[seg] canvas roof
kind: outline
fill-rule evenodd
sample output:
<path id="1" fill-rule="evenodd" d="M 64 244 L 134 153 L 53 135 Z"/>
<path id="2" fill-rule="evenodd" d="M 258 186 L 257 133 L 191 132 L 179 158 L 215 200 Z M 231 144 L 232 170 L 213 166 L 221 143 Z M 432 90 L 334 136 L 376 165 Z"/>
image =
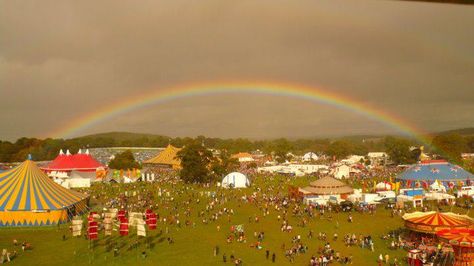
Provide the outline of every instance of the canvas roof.
<path id="1" fill-rule="evenodd" d="M 442 213 L 434 211 L 429 212 L 415 212 L 406 214 L 402 217 L 405 222 L 405 226 L 411 230 L 425 233 L 429 233 L 433 234 L 440 230 L 444 229 L 448 229 L 464 227 L 469 227 L 474 224 L 474 219 L 466 215 L 461 215 L 455 214 L 451 212 Z"/>
<path id="2" fill-rule="evenodd" d="M 327 176 L 310 183 L 310 186 L 306 187 L 303 188 L 303 190 L 307 191 L 313 194 L 324 195 L 347 194 L 353 193 L 353 189 L 349 186 L 342 182 L 332 177 L 328 176 Z"/>
<path id="3" fill-rule="evenodd" d="M 67 172 L 75 170 L 82 171 L 94 171 L 98 168 L 105 167 L 94 159 L 90 154 L 86 153 L 80 153 L 72 155 L 68 154 L 64 154 L 60 153 L 53 161 L 46 166 L 41 168 L 42 170 L 49 171 L 56 171 Z"/>
<path id="4" fill-rule="evenodd" d="M 75 204 L 89 196 L 65 188 L 54 182 L 42 171 L 41 171 L 33 161 L 27 160 L 18 166 L 6 172 L 0 173 L 0 211 L 20 211 L 43 210 L 55 210 L 62 209 Z"/>
<path id="5" fill-rule="evenodd" d="M 177 153 L 182 149 L 175 147 L 171 145 L 168 145 L 165 149 L 156 156 L 144 162 L 144 163 L 151 164 L 169 165 L 175 167 L 180 167 L 181 162 L 180 161 L 177 157 Z"/>
<path id="6" fill-rule="evenodd" d="M 465 170 L 461 167 L 457 165 L 454 165 L 445 161 L 425 161 L 418 164 L 413 165 L 405 171 L 403 173 L 399 174 L 397 178 L 403 180 L 410 180 L 419 181 L 424 180 L 429 181 L 433 181 L 437 180 L 441 182 L 452 181 L 460 181 L 473 180 L 474 176 L 473 174 Z"/>

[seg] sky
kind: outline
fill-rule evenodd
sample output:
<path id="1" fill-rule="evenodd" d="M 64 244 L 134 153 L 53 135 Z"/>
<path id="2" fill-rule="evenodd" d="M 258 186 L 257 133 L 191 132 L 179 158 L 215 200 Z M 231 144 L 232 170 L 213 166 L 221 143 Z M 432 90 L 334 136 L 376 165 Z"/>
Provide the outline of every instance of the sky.
<path id="1" fill-rule="evenodd" d="M 63 127 L 70 121 L 109 104 L 158 88 L 174 87 L 183 84 L 226 80 L 265 81 L 301 84 L 312 87 L 321 87 L 393 114 L 427 131 L 435 131 L 474 126 L 474 6 L 396 1 L 282 0 L 118 1 L 0 1 L 0 139 L 14 140 L 20 137 L 47 137 L 57 128 Z M 366 116 L 331 106 L 287 97 L 236 93 L 231 95 L 212 95 L 183 98 L 131 111 L 74 132 L 74 136 L 111 131 L 127 131 L 177 136 L 244 137 L 256 139 L 284 137 L 310 137 L 373 134 L 399 134 L 398 130 Z"/>

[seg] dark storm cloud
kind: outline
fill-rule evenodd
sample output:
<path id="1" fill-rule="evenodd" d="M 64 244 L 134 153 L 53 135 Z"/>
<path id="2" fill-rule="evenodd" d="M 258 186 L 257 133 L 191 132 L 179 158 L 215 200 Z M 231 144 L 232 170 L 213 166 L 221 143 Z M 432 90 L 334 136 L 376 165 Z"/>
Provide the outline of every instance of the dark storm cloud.
<path id="1" fill-rule="evenodd" d="M 359 99 L 405 118 L 428 130 L 473 126 L 474 98 L 474 7 L 383 1 L 172 1 L 2 1 L 0 12 L 0 96 L 3 102 L 0 108 L 1 138 L 13 139 L 20 136 L 40 136 L 76 117 L 95 108 L 158 86 L 163 87 L 190 82 L 228 79 L 285 81 L 330 88 L 335 92 Z M 189 98 L 132 112 L 79 133 L 115 130 L 141 131 L 173 135 L 247 136 L 251 137 L 312 136 L 335 134 L 384 133 L 396 131 L 364 117 L 331 107 L 277 97 L 250 97 L 246 96 L 224 96 Z"/>

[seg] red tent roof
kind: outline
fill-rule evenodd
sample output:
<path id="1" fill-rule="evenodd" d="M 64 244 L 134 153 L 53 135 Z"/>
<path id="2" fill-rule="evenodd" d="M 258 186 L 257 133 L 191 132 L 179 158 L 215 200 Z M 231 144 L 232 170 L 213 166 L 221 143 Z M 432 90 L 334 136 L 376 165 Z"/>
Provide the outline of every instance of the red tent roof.
<path id="1" fill-rule="evenodd" d="M 95 171 L 99 168 L 104 167 L 104 166 L 94 159 L 90 154 L 86 153 L 84 154 L 80 153 L 73 155 L 60 153 L 53 161 L 46 166 L 40 169 L 47 171 L 62 171 L 67 172 L 75 170 L 78 171 Z"/>

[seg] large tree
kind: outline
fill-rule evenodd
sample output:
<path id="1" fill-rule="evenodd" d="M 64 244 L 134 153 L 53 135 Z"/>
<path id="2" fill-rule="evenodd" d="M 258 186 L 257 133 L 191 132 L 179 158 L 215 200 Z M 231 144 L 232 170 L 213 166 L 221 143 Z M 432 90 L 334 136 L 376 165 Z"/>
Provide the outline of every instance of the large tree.
<path id="1" fill-rule="evenodd" d="M 220 181 L 225 175 L 238 169 L 240 164 L 236 158 L 232 158 L 229 153 L 225 150 L 222 150 L 218 157 L 214 159 L 211 165 L 211 169 L 213 173 L 215 178 Z"/>
<path id="2" fill-rule="evenodd" d="M 385 149 L 391 161 L 392 161 L 396 164 L 409 164 L 417 162 L 417 153 L 410 150 L 411 144 L 408 140 L 392 137 L 386 137 L 384 140 Z"/>
<path id="3" fill-rule="evenodd" d="M 109 167 L 112 169 L 121 169 L 125 170 L 128 169 L 141 168 L 140 164 L 136 161 L 133 154 L 130 150 L 127 150 L 123 152 L 116 155 L 114 159 L 112 159 L 109 163 Z"/>
<path id="4" fill-rule="evenodd" d="M 352 154 L 353 150 L 353 146 L 350 142 L 343 140 L 337 140 L 339 141 L 335 141 L 330 144 L 327 150 L 328 155 L 335 157 L 337 159 L 341 159 L 346 157 L 351 154 Z"/>
<path id="5" fill-rule="evenodd" d="M 461 153 L 469 150 L 466 140 L 464 137 L 458 134 L 445 134 L 443 135 L 439 135 L 434 137 L 432 141 L 432 145 L 440 155 L 441 155 L 446 159 L 452 162 L 461 163 Z"/>
<path id="6" fill-rule="evenodd" d="M 186 146 L 178 152 L 177 157 L 181 160 L 181 164 L 182 168 L 179 173 L 182 180 L 189 183 L 202 183 L 211 181 L 210 163 L 214 160 L 212 153 L 206 148 L 198 141 L 195 141 L 190 144 Z"/>

